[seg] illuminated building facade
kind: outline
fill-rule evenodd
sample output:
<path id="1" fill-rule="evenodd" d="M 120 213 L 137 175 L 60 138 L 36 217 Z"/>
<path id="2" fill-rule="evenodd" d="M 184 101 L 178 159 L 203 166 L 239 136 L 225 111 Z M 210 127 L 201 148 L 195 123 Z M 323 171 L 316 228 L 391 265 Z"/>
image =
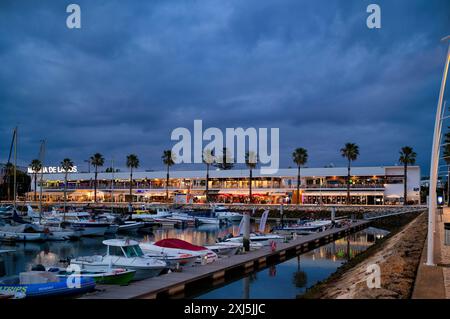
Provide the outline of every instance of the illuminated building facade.
<path id="1" fill-rule="evenodd" d="M 352 204 L 370 205 L 399 204 L 403 202 L 403 166 L 384 166 L 382 167 L 355 167 L 351 168 L 350 191 Z M 301 177 L 300 200 L 303 204 L 346 204 L 346 189 L 347 167 L 333 167 L 331 168 L 301 168 Z M 254 203 L 265 203 L 269 204 L 297 202 L 297 169 L 280 169 L 276 175 L 264 175 L 254 169 L 252 187 L 253 199 Z M 210 201 L 230 203 L 247 203 L 249 199 L 249 174 L 248 170 L 238 170 L 210 170 L 209 193 Z M 169 196 L 171 201 L 205 202 L 206 171 L 171 171 L 169 185 Z M 166 178 L 166 171 L 156 171 L 152 172 L 133 172 L 133 202 L 161 202 L 165 200 Z M 125 172 L 106 173 L 102 172 L 98 174 L 97 198 L 98 202 L 110 202 L 113 196 L 115 202 L 129 202 L 129 173 Z M 68 177 L 67 193 L 68 201 L 77 202 L 92 202 L 94 198 L 94 173 L 70 173 Z M 64 175 L 59 173 L 51 174 L 44 174 L 42 186 L 43 201 L 50 202 L 58 202 L 63 200 L 64 180 Z M 420 167 L 411 165 L 408 169 L 408 202 L 418 204 L 420 200 Z M 33 199 L 34 192 L 32 189 L 27 195 L 29 200 Z M 40 184 L 38 182 L 38 197 Z"/>

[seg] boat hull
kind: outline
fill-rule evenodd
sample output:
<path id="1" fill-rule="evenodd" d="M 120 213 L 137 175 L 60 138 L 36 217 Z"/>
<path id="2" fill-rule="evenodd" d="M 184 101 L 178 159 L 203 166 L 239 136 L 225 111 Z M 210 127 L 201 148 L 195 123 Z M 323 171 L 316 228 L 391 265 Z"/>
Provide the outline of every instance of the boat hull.
<path id="1" fill-rule="evenodd" d="M 79 230 L 81 235 L 81 236 L 88 237 L 104 236 L 106 232 L 107 228 L 108 227 L 84 227 L 80 225 L 73 225 L 75 229 Z"/>
<path id="2" fill-rule="evenodd" d="M 82 272 L 79 274 L 69 273 L 64 270 L 57 268 L 53 271 L 51 267 L 49 270 L 50 272 L 57 271 L 56 274 L 59 277 L 65 277 L 70 275 L 73 276 L 78 276 L 82 278 L 90 278 L 94 280 L 97 284 L 118 285 L 126 285 L 130 283 L 133 279 L 136 272 L 133 270 L 122 270 L 119 272 L 113 270 L 109 272 Z"/>
<path id="3" fill-rule="evenodd" d="M 140 280 L 149 278 L 157 276 L 166 268 L 166 265 L 162 266 L 150 266 L 132 265 L 118 261 L 119 262 L 90 262 L 79 260 L 74 259 L 69 263 L 79 265 L 82 270 L 90 271 L 95 272 L 107 272 L 110 267 L 119 268 L 123 268 L 136 271 L 133 280 Z"/>
<path id="4" fill-rule="evenodd" d="M 23 242 L 31 241 L 36 242 L 43 241 L 47 240 L 48 236 L 47 234 L 43 233 L 20 233 L 10 232 L 0 231 L 0 240 L 3 241 L 25 241 Z"/>
<path id="5" fill-rule="evenodd" d="M 14 295 L 19 295 L 20 297 L 31 298 L 53 297 L 57 297 L 70 296 L 82 294 L 94 290 L 95 286 L 95 281 L 90 278 L 80 278 L 79 284 L 80 283 L 79 287 L 69 287 L 67 281 L 67 277 L 61 277 L 59 282 L 54 282 L 35 284 L 0 284 L 0 293 L 14 293 Z"/>

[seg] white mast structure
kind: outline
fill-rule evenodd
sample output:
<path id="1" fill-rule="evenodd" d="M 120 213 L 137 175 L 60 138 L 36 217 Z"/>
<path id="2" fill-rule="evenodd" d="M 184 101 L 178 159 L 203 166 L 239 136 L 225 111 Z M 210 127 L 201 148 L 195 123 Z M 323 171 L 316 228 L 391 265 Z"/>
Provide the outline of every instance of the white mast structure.
<path id="1" fill-rule="evenodd" d="M 437 196 L 436 191 L 440 152 L 440 146 L 442 126 L 443 110 L 442 106 L 450 59 L 450 41 L 445 59 L 445 65 L 441 84 L 439 97 L 436 114 L 431 158 L 430 173 L 429 195 L 428 212 L 428 227 L 427 250 L 427 258 L 426 265 L 430 266 L 434 266 L 434 244 L 435 222 L 437 203 Z M 446 41 L 450 40 L 450 35 L 442 39 L 442 41 Z"/>

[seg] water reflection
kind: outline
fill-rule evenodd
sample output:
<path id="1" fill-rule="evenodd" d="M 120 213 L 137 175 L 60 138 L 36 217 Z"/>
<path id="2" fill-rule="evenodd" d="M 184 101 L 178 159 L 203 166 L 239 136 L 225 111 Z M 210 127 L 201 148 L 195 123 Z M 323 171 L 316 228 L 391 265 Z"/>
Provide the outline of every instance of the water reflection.
<path id="1" fill-rule="evenodd" d="M 0 243 L 0 250 L 5 249 L 12 249 L 16 251 L 10 256 L 5 257 L 10 265 L 7 272 L 7 276 L 30 270 L 33 265 L 38 264 L 42 264 L 46 266 L 58 265 L 62 265 L 61 260 L 78 256 L 98 254 L 104 254 L 107 248 L 102 244 L 103 238 L 82 238 L 78 241 L 49 242 L 39 243 Z M 176 228 L 165 228 L 155 229 L 153 233 L 149 235 L 141 235 L 137 234 L 131 235 L 117 235 L 113 237 L 121 238 L 125 237 L 142 241 L 155 241 L 167 238 L 177 238 L 199 245 L 215 244 L 217 238 L 222 237 L 230 233 L 236 235 L 238 231 L 238 225 L 232 225 L 224 227 L 220 227 L 215 225 L 203 225 L 195 228 L 178 229 Z M 258 225 L 251 225 L 255 229 Z"/>
<path id="2" fill-rule="evenodd" d="M 266 269 L 259 272 L 250 274 L 245 278 L 204 294 L 201 298 L 293 298 L 297 295 L 302 293 L 318 281 L 326 278 L 345 262 L 348 257 L 352 258 L 365 250 L 379 238 L 385 236 L 387 232 L 376 229 L 369 228 L 362 231 L 319 248 L 315 250 Z M 105 247 L 102 243 L 103 238 L 83 238 L 79 241 L 71 242 L 67 241 L 61 242 L 1 244 L 0 249 L 15 249 L 14 253 L 2 257 L 0 268 L 0 275 L 11 275 L 30 270 L 33 265 L 40 264 L 47 266 L 62 265 L 61 260 L 77 256 L 99 254 L 105 254 Z M 199 245 L 210 244 L 214 243 L 218 237 L 222 237 L 230 233 L 237 233 L 238 225 L 222 228 L 212 225 L 205 225 L 197 228 L 179 229 L 157 229 L 150 235 L 137 235 L 128 237 L 140 240 L 151 241 L 172 237 L 182 239 Z"/>
<path id="3" fill-rule="evenodd" d="M 340 266 L 347 261 L 348 257 L 352 258 L 361 253 L 376 242 L 375 241 L 382 238 L 388 234 L 386 231 L 373 228 L 369 228 L 324 246 L 318 248 L 312 251 L 291 259 L 279 264 L 249 275 L 243 279 L 233 282 L 197 297 L 201 299 L 213 299 L 244 298 L 254 299 L 258 298 L 267 299 L 281 298 L 286 299 L 295 298 L 297 295 L 305 293 L 308 288 L 330 276 Z"/>

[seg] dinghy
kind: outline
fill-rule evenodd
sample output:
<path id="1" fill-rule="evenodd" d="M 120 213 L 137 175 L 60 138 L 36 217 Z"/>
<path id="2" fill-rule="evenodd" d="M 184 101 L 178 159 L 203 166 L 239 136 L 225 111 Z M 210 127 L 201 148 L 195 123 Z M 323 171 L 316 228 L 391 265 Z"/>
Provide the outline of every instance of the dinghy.
<path id="1" fill-rule="evenodd" d="M 82 277 L 78 279 L 66 276 L 60 277 L 46 271 L 31 271 L 21 273 L 17 276 L 8 277 L 0 281 L 0 293 L 7 294 L 14 294 L 16 298 L 56 297 L 69 296 L 77 295 L 92 291 L 95 287 L 95 281 L 91 278 L 86 278 Z"/>

